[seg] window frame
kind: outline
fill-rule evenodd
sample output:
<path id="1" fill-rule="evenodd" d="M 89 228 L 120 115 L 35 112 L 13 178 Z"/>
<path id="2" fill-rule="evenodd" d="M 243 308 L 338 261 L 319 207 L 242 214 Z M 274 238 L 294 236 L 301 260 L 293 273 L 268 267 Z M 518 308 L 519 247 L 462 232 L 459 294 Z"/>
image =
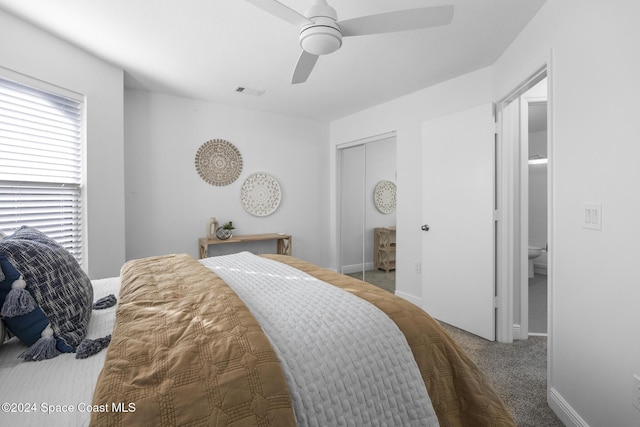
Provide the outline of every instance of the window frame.
<path id="1" fill-rule="evenodd" d="M 79 179 L 76 183 L 62 182 L 49 182 L 39 183 L 45 186 L 73 187 L 77 186 L 79 190 L 79 207 L 77 211 L 79 219 L 77 242 L 78 249 L 70 250 L 74 254 L 85 271 L 88 265 L 87 254 L 87 166 L 86 158 L 87 146 L 87 116 L 86 96 L 76 92 L 59 86 L 0 66 L 0 79 L 15 83 L 19 85 L 30 87 L 36 90 L 46 92 L 55 96 L 77 103 L 79 114 L 78 140 L 80 157 L 79 168 Z M 38 185 L 37 181 L 20 180 L 16 181 L 0 180 L 0 183 L 20 182 L 27 186 L 31 184 Z M 0 229 L 9 236 L 17 227 L 8 229 L 6 228 Z M 64 246 L 67 246 L 65 242 L 58 242 Z"/>

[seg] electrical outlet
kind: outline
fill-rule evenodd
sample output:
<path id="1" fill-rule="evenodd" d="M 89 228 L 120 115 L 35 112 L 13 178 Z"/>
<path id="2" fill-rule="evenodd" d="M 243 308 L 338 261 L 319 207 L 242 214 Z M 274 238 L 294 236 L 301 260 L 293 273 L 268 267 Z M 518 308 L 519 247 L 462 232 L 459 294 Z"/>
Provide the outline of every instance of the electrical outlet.
<path id="1" fill-rule="evenodd" d="M 636 409 L 640 411 L 640 378 L 637 374 L 633 376 L 633 378 L 632 401 L 633 405 Z"/>

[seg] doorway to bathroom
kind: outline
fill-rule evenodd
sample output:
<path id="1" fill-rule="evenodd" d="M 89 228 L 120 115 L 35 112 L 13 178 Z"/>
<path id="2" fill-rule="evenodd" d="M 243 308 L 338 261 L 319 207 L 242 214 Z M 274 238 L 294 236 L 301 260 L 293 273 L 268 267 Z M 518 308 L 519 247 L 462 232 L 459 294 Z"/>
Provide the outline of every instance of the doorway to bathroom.
<path id="1" fill-rule="evenodd" d="M 500 138 L 501 172 L 498 209 L 503 219 L 498 235 L 498 287 L 509 291 L 504 303 L 509 305 L 511 321 L 503 322 L 502 341 L 509 342 L 513 339 L 526 339 L 531 335 L 549 335 L 551 325 L 549 312 L 551 276 L 552 270 L 548 265 L 550 258 L 548 252 L 552 239 L 551 178 L 549 164 L 550 144 L 548 120 L 550 116 L 548 107 L 549 103 L 547 70 L 546 64 L 510 95 L 498 104 L 499 117 L 501 124 Z"/>
<path id="2" fill-rule="evenodd" d="M 547 321 L 548 293 L 547 279 L 548 223 L 547 171 L 548 159 L 547 140 L 548 136 L 547 123 L 547 81 L 546 77 L 523 95 L 522 107 L 527 113 L 527 139 L 525 143 L 528 148 L 527 165 L 527 181 L 526 188 L 528 205 L 526 223 L 528 230 L 528 246 L 527 287 L 526 291 L 528 298 L 528 335 L 547 335 L 548 326 Z M 526 292 L 523 285 L 520 292 Z"/>

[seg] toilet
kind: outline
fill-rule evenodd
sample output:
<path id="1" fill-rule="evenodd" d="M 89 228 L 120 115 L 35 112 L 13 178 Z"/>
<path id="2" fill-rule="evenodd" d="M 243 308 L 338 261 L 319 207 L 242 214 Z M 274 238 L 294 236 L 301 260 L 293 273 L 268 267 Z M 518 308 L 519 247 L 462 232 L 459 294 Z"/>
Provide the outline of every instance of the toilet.
<path id="1" fill-rule="evenodd" d="M 538 247 L 530 245 L 529 244 L 528 253 L 528 277 L 533 279 L 534 275 L 534 269 L 533 260 L 539 257 L 542 253 L 542 249 Z"/>

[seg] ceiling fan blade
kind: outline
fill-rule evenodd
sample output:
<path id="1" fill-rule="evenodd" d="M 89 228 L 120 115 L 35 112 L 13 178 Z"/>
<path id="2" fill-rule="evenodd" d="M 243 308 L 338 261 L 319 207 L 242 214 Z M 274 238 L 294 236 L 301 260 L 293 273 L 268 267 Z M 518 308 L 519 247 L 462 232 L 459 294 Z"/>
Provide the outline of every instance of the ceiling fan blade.
<path id="1" fill-rule="evenodd" d="M 277 17 L 297 26 L 307 25 L 313 22 L 298 12 L 279 2 L 274 0 L 246 0 L 246 1 L 263 10 Z"/>
<path id="2" fill-rule="evenodd" d="M 309 53 L 305 51 L 302 51 L 293 74 L 292 80 L 292 84 L 296 84 L 305 82 L 313 69 L 316 63 L 319 56 Z"/>
<path id="3" fill-rule="evenodd" d="M 451 5 L 447 6 L 441 6 L 394 11 L 339 21 L 337 23 L 343 36 L 353 36 L 386 33 L 419 29 L 450 24 L 453 17 L 454 7 Z"/>

